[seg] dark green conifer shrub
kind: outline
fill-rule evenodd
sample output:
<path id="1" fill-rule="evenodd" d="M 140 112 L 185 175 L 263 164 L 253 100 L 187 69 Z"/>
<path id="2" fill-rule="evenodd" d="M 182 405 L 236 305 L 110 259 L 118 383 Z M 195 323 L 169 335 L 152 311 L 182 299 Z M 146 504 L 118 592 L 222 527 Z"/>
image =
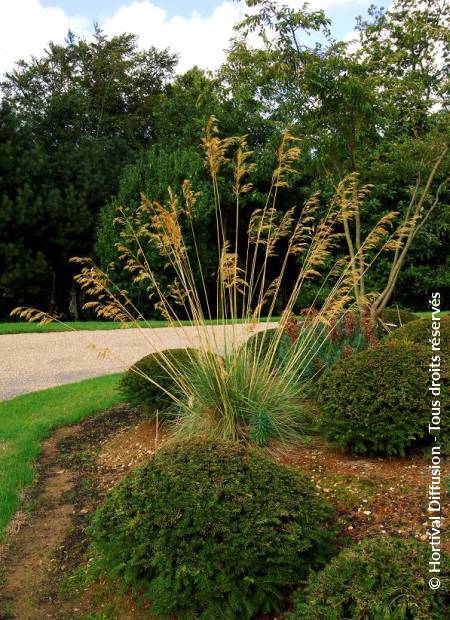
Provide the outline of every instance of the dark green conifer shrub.
<path id="1" fill-rule="evenodd" d="M 369 350 L 358 353 L 336 364 L 327 370 L 318 381 L 316 395 L 323 412 L 321 423 L 325 437 L 338 448 L 360 454 L 373 453 L 404 455 L 407 448 L 419 444 L 429 438 L 428 429 L 430 418 L 429 372 L 430 352 L 427 347 L 413 343 L 400 341 L 383 344 Z M 447 384 L 443 384 L 443 392 L 447 393 Z"/>
<path id="2" fill-rule="evenodd" d="M 192 363 L 192 356 L 196 354 L 194 349 L 173 349 L 162 352 L 152 353 L 138 361 L 133 367 L 139 371 L 151 378 L 170 393 L 177 393 L 177 385 L 172 375 L 168 370 L 168 366 L 164 359 L 169 358 L 172 365 L 180 367 Z M 145 377 L 130 368 L 123 376 L 120 385 L 120 389 L 126 400 L 133 405 L 142 405 L 152 410 L 158 409 L 164 409 L 170 406 L 174 401 L 164 391 L 149 381 Z"/>
<path id="3" fill-rule="evenodd" d="M 429 340 L 432 336 L 432 323 L 431 318 L 427 319 L 420 319 L 410 322 L 395 330 L 385 337 L 385 341 L 408 341 L 423 345 L 431 348 Z M 450 315 L 440 319 L 440 347 L 443 352 L 449 354 L 450 352 Z"/>
<path id="4" fill-rule="evenodd" d="M 440 589 L 433 591 L 428 584 L 428 563 L 430 559 L 429 546 L 413 539 L 407 540 L 385 536 L 366 540 L 343 551 L 337 556 L 319 573 L 311 573 L 305 588 L 294 597 L 294 612 L 288 615 L 289 620 L 439 620 L 447 617 L 450 601 L 450 590 L 448 576 L 441 579 Z M 450 567 L 450 555 L 443 553 L 441 557 L 443 576 Z"/>
<path id="5" fill-rule="evenodd" d="M 391 326 L 399 327 L 413 321 L 417 320 L 418 316 L 409 310 L 392 307 L 387 307 L 382 312 L 382 317 L 383 322 L 390 324 L 390 329 L 394 328 Z"/>
<path id="6" fill-rule="evenodd" d="M 152 612 L 158 617 L 186 620 L 248 620 L 260 612 L 273 612 L 281 607 L 286 595 L 305 578 L 310 569 L 320 567 L 330 557 L 334 536 L 331 529 L 333 511 L 304 477 L 289 467 L 274 463 L 259 450 L 247 448 L 239 443 L 200 439 L 164 446 L 149 461 L 147 465 L 131 474 L 110 493 L 94 517 L 92 528 L 93 539 L 110 570 L 146 595 L 152 603 Z"/>

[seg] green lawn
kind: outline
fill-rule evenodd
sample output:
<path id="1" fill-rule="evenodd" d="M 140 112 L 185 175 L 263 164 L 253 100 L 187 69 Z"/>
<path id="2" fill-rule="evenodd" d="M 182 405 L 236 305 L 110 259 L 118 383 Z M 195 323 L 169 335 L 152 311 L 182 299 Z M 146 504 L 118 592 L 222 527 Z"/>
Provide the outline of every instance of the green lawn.
<path id="1" fill-rule="evenodd" d="M 124 328 L 123 324 L 118 322 L 102 321 L 88 321 L 70 322 L 64 325 L 56 322 L 45 325 L 40 325 L 35 323 L 21 322 L 10 322 L 0 323 L 0 335 L 24 333 L 40 333 L 57 332 L 73 330 L 108 330 Z M 140 327 L 157 328 L 171 326 L 176 326 L 176 324 L 160 320 L 151 320 L 147 321 L 139 321 Z M 420 311 L 414 313 L 421 318 L 431 318 L 431 312 L 427 311 Z M 448 316 L 450 311 L 441 311 L 441 316 Z M 216 324 L 218 321 L 213 320 L 204 322 L 207 324 Z M 191 321 L 182 321 L 182 325 L 192 325 Z M 281 317 L 272 317 L 270 321 L 279 321 Z M 262 318 L 261 321 L 265 321 L 268 319 Z M 231 319 L 225 322 L 232 323 Z M 135 326 L 130 324 L 129 326 Z"/>
<path id="2" fill-rule="evenodd" d="M 421 318 L 431 318 L 431 311 L 418 311 L 420 312 L 415 312 L 416 315 Z M 450 311 L 448 310 L 446 311 L 441 311 L 440 316 L 448 316 L 450 313 Z"/>
<path id="3" fill-rule="evenodd" d="M 57 332 L 74 330 L 108 330 L 124 328 L 124 324 L 119 322 L 97 321 L 86 321 L 84 322 L 67 322 L 67 324 L 56 323 L 50 323 L 46 325 L 40 325 L 35 323 L 21 322 L 10 322 L 0 323 L 0 335 L 24 333 L 40 333 Z M 148 321 L 139 321 L 140 327 L 155 328 L 173 326 L 177 326 L 177 323 L 171 323 L 167 321 L 150 320 Z M 217 320 L 207 320 L 205 324 L 216 324 Z M 192 321 L 181 321 L 182 325 L 192 325 Z M 270 321 L 279 321 L 280 317 L 272 317 Z M 226 323 L 241 322 L 237 321 L 227 320 Z M 129 324 L 130 327 L 134 327 L 134 324 Z M 263 318 L 261 321 L 268 320 Z"/>
<path id="4" fill-rule="evenodd" d="M 40 333 L 57 332 L 74 330 L 110 330 L 123 328 L 123 324 L 119 323 L 104 321 L 88 321 L 80 322 L 67 322 L 67 324 L 56 323 L 50 323 L 46 325 L 40 325 L 35 323 L 21 322 L 12 322 L 0 323 L 0 335 L 8 334 L 27 333 Z M 163 327 L 169 324 L 164 321 L 150 321 L 146 322 L 140 322 L 141 327 Z"/>
<path id="5" fill-rule="evenodd" d="M 120 402 L 121 398 L 117 389 L 120 374 L 115 374 L 58 387 L 16 397 L 10 400 L 0 402 L 0 539 L 2 538 L 5 527 L 19 506 L 19 495 L 21 490 L 33 481 L 32 465 L 39 454 L 41 442 L 57 427 L 75 423 L 92 414 Z"/>

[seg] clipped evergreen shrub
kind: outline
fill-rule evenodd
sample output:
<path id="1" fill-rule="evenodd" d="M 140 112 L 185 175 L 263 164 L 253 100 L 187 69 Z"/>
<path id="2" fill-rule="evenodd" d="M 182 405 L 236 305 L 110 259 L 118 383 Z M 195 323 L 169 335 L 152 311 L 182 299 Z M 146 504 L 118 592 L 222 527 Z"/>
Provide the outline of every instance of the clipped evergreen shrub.
<path id="1" fill-rule="evenodd" d="M 110 570 L 146 595 L 156 616 L 184 620 L 248 620 L 260 612 L 271 612 L 281 607 L 286 594 L 303 580 L 310 569 L 323 565 L 330 555 L 334 535 L 330 529 L 334 512 L 304 477 L 289 467 L 274 463 L 261 452 L 238 443 L 198 439 L 169 445 L 160 449 L 144 467 L 132 473 L 110 493 L 94 517 L 91 529 L 94 541 Z"/>
<path id="2" fill-rule="evenodd" d="M 373 453 L 404 455 L 407 448 L 418 444 L 429 438 L 428 429 L 430 418 L 429 371 L 430 353 L 427 347 L 409 342 L 389 342 L 369 350 L 358 353 L 328 369 L 317 382 L 317 398 L 322 410 L 321 426 L 327 440 L 342 450 L 348 450 L 358 454 Z M 448 393 L 448 384 L 443 384 L 443 392 Z"/>
<path id="3" fill-rule="evenodd" d="M 430 317 L 429 319 L 421 319 L 410 322 L 395 330 L 385 337 L 385 341 L 408 341 L 423 345 L 431 348 L 429 341 L 431 337 L 432 327 L 432 321 Z M 450 315 L 440 319 L 440 346 L 442 351 L 448 354 L 450 353 Z"/>
<path id="4" fill-rule="evenodd" d="M 409 310 L 391 307 L 383 309 L 381 317 L 383 322 L 389 324 L 390 329 L 402 326 L 410 322 L 417 320 L 418 318 L 416 314 Z"/>
<path id="5" fill-rule="evenodd" d="M 180 367 L 192 363 L 192 356 L 196 354 L 194 349 L 172 349 L 161 352 L 157 352 L 146 356 L 137 362 L 134 367 L 155 381 L 162 387 L 171 393 L 176 393 L 177 387 L 175 382 L 164 363 L 165 356 L 169 358 L 171 363 L 176 367 Z M 157 408 L 162 409 L 169 407 L 174 401 L 164 391 L 133 370 L 129 369 L 123 376 L 120 385 L 121 392 L 126 400 L 133 405 L 141 405 L 149 408 L 152 410 Z"/>
<path id="6" fill-rule="evenodd" d="M 311 574 L 305 588 L 294 597 L 294 612 L 288 615 L 288 620 L 439 620 L 447 617 L 450 600 L 449 576 L 441 578 L 441 587 L 434 591 L 428 585 L 429 575 L 427 571 L 430 558 L 429 546 L 414 539 L 406 540 L 387 536 L 366 540 L 343 551 L 337 556 L 320 572 Z M 442 574 L 448 573 L 450 566 L 450 555 L 441 553 Z"/>
<path id="7" fill-rule="evenodd" d="M 385 343 L 399 343 L 412 342 L 424 346 L 427 350 L 429 364 L 432 355 L 439 355 L 440 359 L 440 365 L 439 372 L 440 376 L 441 394 L 439 397 L 434 396 L 434 400 L 439 400 L 441 411 L 441 430 L 439 434 L 440 444 L 443 452 L 450 455 L 450 420 L 448 402 L 449 404 L 450 386 L 450 316 L 445 316 L 440 319 L 440 338 L 438 343 L 439 351 L 431 351 L 432 345 L 430 341 L 432 337 L 432 318 L 415 320 L 395 330 L 383 339 Z"/>

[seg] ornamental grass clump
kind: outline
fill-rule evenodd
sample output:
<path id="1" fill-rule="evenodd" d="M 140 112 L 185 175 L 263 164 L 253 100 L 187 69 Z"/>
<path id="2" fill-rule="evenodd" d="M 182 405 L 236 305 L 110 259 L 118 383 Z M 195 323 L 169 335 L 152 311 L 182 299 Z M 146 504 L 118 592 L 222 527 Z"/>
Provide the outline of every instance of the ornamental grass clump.
<path id="1" fill-rule="evenodd" d="M 203 146 L 213 189 L 216 228 L 217 268 L 214 275 L 215 291 L 208 286 L 212 275 L 204 273 L 196 235 L 196 211 L 198 194 L 187 179 L 178 195 L 169 187 L 167 201 L 163 204 L 143 195 L 140 208 L 119 207 L 115 223 L 120 231 L 119 263 L 134 285 L 145 286 L 148 295 L 160 313 L 183 333 L 190 363 L 177 368 L 163 350 L 158 357 L 162 369 L 173 378 L 173 389 L 164 391 L 178 411 L 175 431 L 179 436 L 197 434 L 262 444 L 274 439 L 285 441 L 302 437 L 309 418 L 302 405 L 310 381 L 314 378 L 310 365 L 327 341 L 337 317 L 354 304 L 356 280 L 382 250 L 398 248 L 403 238 L 388 234 L 395 213 L 384 216 L 354 254 L 333 259 L 342 241 L 343 227 L 348 228 L 370 189 L 359 185 L 358 174 L 351 174 L 340 182 L 328 204 L 322 204 L 318 193 L 314 194 L 300 207 L 281 211 L 276 206 L 296 172 L 296 164 L 301 154 L 299 140 L 288 132 L 282 134 L 275 167 L 263 205 L 244 217 L 242 212 L 253 189 L 251 178 L 255 165 L 245 137 L 219 138 L 216 120 L 212 118 L 204 129 Z M 76 258 L 81 270 L 76 279 L 89 300 L 84 307 L 93 310 L 99 318 L 118 321 L 139 328 L 153 351 L 152 330 L 140 327 L 145 319 L 127 292 L 116 285 L 107 272 L 101 269 L 89 258 Z M 310 319 L 308 330 L 288 352 L 281 367 L 274 363 L 291 316 L 305 282 L 323 276 L 322 290 L 330 291 L 318 313 Z M 279 326 L 267 344 L 241 348 L 242 340 L 258 330 L 263 317 L 270 322 L 282 299 L 284 310 Z M 148 246 L 166 262 L 167 273 L 173 276 L 169 286 L 161 284 L 146 254 Z M 221 196 L 222 176 L 232 169 L 230 194 L 234 200 L 234 210 L 225 212 Z M 14 313 L 22 318 L 47 322 L 53 318 L 37 310 L 18 308 Z M 374 296 L 362 296 L 359 288 L 358 305 L 366 312 Z M 244 247 L 239 232 L 243 221 L 247 222 Z M 159 387 L 156 373 L 146 376 L 149 383 Z M 181 319 L 190 319 L 193 327 L 186 327 Z M 130 371 L 140 374 L 139 367 L 131 366 Z M 192 348 L 201 351 L 201 355 L 191 353 Z M 104 349 L 105 356 L 114 354 L 108 349 Z M 224 361 L 214 357 L 219 352 Z"/>
<path id="2" fill-rule="evenodd" d="M 249 620 L 258 614 L 275 612 L 283 607 L 285 598 L 307 575 L 310 569 L 322 567 L 334 550 L 333 511 L 305 477 L 288 466 L 274 463 L 260 451 L 239 443 L 210 440 L 201 437 L 189 441 L 167 445 L 159 449 L 144 467 L 135 471 L 113 489 L 95 515 L 91 530 L 94 542 L 109 572 L 119 576 L 149 599 L 152 613 L 157 617 L 184 620 Z"/>
<path id="3" fill-rule="evenodd" d="M 302 406 L 302 391 L 294 382 L 292 387 L 284 385 L 285 379 L 277 372 L 273 372 L 271 366 L 263 365 L 256 373 L 253 364 L 249 363 L 249 355 L 245 348 L 223 358 L 216 356 L 213 362 L 215 367 L 200 365 L 190 365 L 184 372 L 192 393 L 192 401 L 182 400 L 178 408 L 179 421 L 174 428 L 175 435 L 183 439 L 200 435 L 218 439 L 222 438 L 253 443 L 259 446 L 265 446 L 272 440 L 285 445 L 293 442 L 300 437 L 310 435 L 313 425 L 308 408 Z"/>

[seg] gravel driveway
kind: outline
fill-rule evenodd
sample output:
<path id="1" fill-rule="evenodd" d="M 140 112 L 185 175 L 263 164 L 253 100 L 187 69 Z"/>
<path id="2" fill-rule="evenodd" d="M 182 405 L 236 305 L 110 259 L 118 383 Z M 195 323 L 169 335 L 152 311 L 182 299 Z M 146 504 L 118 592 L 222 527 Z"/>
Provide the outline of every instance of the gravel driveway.
<path id="1" fill-rule="evenodd" d="M 125 329 L 102 331 L 85 331 L 0 335 L 0 401 L 17 395 L 121 371 L 147 354 L 158 350 L 198 345 L 200 335 L 196 327 L 175 328 L 170 327 L 140 330 L 136 329 Z M 225 330 L 231 335 L 234 329 L 236 341 L 241 342 L 249 336 L 248 328 L 241 325 L 203 327 L 202 338 L 206 330 L 217 351 L 223 350 L 224 336 Z M 104 358 L 99 358 L 99 352 L 108 347 L 112 353 Z M 265 323 L 256 327 L 257 331 L 277 325 Z M 96 350 L 90 347 L 95 344 Z"/>

